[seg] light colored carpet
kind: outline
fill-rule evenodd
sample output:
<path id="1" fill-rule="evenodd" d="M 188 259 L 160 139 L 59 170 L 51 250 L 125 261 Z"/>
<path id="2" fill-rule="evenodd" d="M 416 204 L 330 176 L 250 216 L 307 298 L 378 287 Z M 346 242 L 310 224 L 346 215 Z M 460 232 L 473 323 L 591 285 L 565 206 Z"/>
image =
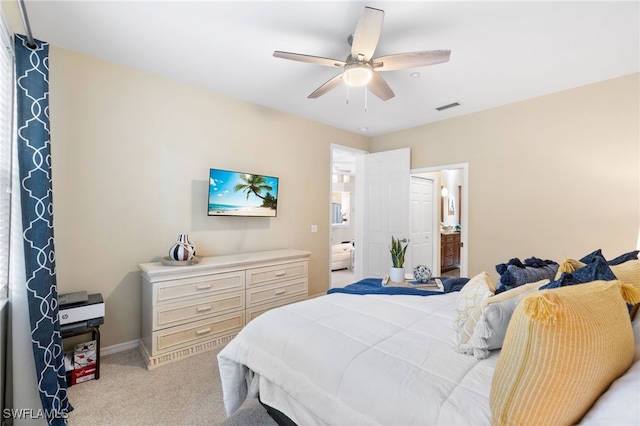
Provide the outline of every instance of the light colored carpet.
<path id="1" fill-rule="evenodd" d="M 69 387 L 69 399 L 75 410 L 69 414 L 69 426 L 98 425 L 200 425 L 243 426 L 275 426 L 276 424 L 266 413 L 265 409 L 255 400 L 247 401 L 234 415 L 227 419 L 222 400 L 222 393 L 216 357 L 218 351 L 209 351 L 149 371 L 145 368 L 143 360 L 137 348 L 101 357 L 100 378 Z"/>

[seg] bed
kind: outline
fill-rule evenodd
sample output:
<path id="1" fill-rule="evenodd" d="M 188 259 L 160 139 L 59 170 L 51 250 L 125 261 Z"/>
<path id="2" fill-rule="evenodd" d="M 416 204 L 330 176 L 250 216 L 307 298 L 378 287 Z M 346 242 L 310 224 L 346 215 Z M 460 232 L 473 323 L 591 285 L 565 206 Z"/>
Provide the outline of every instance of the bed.
<path id="1" fill-rule="evenodd" d="M 497 424 L 491 387 L 502 350 L 489 350 L 479 357 L 460 349 L 460 329 L 452 325 L 458 320 L 463 291 L 428 296 L 375 294 L 361 295 L 334 293 L 268 311 L 248 324 L 218 355 L 218 360 L 227 415 L 233 414 L 246 398 L 259 398 L 264 405 L 274 408 L 298 425 L 482 425 Z M 626 339 L 631 332 L 632 360 L 628 358 L 628 342 L 622 344 L 626 366 L 609 373 L 614 375 L 598 392 L 597 402 L 578 417 L 585 424 L 640 424 L 640 410 L 636 401 L 640 390 L 640 320 L 630 321 L 626 311 L 628 325 L 617 326 Z M 594 345 L 614 348 L 613 343 L 589 336 Z M 604 331 L 604 338 L 616 334 Z M 621 283 L 612 294 L 620 293 Z"/>

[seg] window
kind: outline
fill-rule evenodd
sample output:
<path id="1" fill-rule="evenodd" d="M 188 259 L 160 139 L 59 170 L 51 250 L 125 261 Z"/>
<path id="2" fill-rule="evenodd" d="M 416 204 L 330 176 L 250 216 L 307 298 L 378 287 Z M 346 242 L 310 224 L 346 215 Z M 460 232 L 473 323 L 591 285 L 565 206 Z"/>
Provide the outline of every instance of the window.
<path id="1" fill-rule="evenodd" d="M 14 63 L 13 48 L 7 25 L 2 14 L 0 12 L 0 299 L 6 298 L 8 294 L 9 246 L 10 237 L 11 165 L 13 138 L 12 127 L 13 123 L 14 75 Z"/>

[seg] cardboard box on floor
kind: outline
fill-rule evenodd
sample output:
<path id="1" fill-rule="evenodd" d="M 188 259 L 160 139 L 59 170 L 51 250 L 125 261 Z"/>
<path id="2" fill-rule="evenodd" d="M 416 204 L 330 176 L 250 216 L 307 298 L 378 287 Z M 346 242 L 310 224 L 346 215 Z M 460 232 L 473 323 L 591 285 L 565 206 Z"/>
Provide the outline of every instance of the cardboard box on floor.
<path id="1" fill-rule="evenodd" d="M 97 367 L 96 362 L 96 341 L 94 340 L 88 342 L 77 344 L 74 351 L 74 368 L 71 375 L 71 384 L 73 385 L 90 380 L 95 379 Z"/>

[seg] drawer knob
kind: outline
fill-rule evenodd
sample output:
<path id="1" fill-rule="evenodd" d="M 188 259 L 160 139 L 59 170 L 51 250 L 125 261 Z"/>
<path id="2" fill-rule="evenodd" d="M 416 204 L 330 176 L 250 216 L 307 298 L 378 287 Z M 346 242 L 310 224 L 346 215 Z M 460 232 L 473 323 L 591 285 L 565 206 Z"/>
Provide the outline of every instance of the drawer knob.
<path id="1" fill-rule="evenodd" d="M 201 306 L 203 307 L 198 307 L 197 310 L 198 313 L 210 311 L 212 308 L 212 306 Z"/>
<path id="2" fill-rule="evenodd" d="M 274 294 L 277 295 L 281 295 L 285 293 L 287 291 L 284 289 L 280 289 L 276 290 Z"/>
<path id="3" fill-rule="evenodd" d="M 203 335 L 208 333 L 212 330 L 211 329 L 209 326 L 208 328 L 197 330 L 196 333 L 197 336 Z"/>
<path id="4" fill-rule="evenodd" d="M 275 277 L 281 277 L 286 275 L 286 272 L 285 271 L 275 272 Z"/>
<path id="5" fill-rule="evenodd" d="M 211 288 L 213 286 L 210 284 L 207 284 L 203 285 L 199 285 L 195 288 L 198 290 L 206 290 Z"/>

